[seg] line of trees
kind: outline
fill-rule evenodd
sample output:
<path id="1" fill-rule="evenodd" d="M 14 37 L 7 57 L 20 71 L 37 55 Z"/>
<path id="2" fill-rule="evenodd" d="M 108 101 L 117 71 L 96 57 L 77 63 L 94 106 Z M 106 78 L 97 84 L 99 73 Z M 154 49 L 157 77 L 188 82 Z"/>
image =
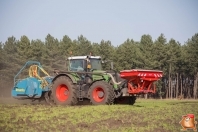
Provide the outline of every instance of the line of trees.
<path id="1" fill-rule="evenodd" d="M 114 63 L 114 68 L 118 71 L 125 69 L 137 68 L 162 70 L 164 74 L 163 78 L 157 82 L 158 93 L 154 95 L 162 98 L 176 98 L 181 95 L 185 98 L 192 98 L 196 99 L 198 96 L 198 90 L 197 86 L 198 78 L 198 33 L 195 34 L 185 42 L 187 43 L 181 44 L 173 39 L 167 40 L 162 33 L 154 42 L 150 35 L 142 35 L 141 39 L 137 42 L 132 39 L 127 39 L 125 42 L 118 46 L 113 46 L 110 41 L 105 41 L 103 40 L 99 43 L 93 43 L 88 40 L 81 34 L 77 39 L 71 40 L 66 34 L 61 40 L 55 39 L 52 35 L 48 34 L 46 37 L 44 42 L 38 39 L 36 40 L 31 40 L 26 36 L 21 36 L 20 40 L 16 40 L 14 36 L 8 38 L 5 43 L 0 42 L 0 90 L 13 86 L 13 78 L 15 75 L 28 60 L 35 60 L 41 62 L 42 66 L 50 73 L 56 68 L 64 70 L 65 68 L 65 59 L 69 56 L 72 50 L 72 55 L 88 55 L 91 51 L 94 55 L 98 55 L 102 56 L 103 60 L 112 60 Z M 110 64 L 104 64 L 103 67 L 105 69 L 110 69 Z M 4 86 L 10 82 L 10 85 Z"/>

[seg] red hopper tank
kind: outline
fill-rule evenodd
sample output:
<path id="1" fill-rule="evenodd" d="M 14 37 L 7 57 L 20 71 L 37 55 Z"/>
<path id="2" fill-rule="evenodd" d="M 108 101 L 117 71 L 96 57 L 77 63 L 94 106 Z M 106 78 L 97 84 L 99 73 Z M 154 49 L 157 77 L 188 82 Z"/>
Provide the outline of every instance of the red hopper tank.
<path id="1" fill-rule="evenodd" d="M 154 82 L 162 78 L 163 72 L 158 70 L 152 70 L 136 69 L 132 69 L 130 70 L 124 70 L 120 71 L 120 77 L 124 79 L 128 80 L 128 93 L 130 94 L 134 94 L 151 93 L 155 93 L 156 91 L 155 85 L 153 85 L 153 81 Z"/>

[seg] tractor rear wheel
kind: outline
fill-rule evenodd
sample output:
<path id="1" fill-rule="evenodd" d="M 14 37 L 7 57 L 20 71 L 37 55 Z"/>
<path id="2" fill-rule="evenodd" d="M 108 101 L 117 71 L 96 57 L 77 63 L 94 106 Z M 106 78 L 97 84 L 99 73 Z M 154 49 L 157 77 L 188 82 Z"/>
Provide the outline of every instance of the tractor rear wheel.
<path id="1" fill-rule="evenodd" d="M 52 96 L 55 103 L 55 104 L 60 105 L 73 105 L 77 104 L 78 100 L 77 102 L 76 88 L 70 79 L 71 78 L 69 78 L 65 76 L 61 76 L 59 77 L 53 82 L 52 87 L 52 92 L 51 96 Z"/>
<path id="2" fill-rule="evenodd" d="M 98 81 L 94 83 L 93 83 L 90 88 L 89 91 L 90 98 L 90 102 L 95 105 L 113 104 L 114 98 L 115 97 L 114 90 L 111 85 L 104 81 Z"/>

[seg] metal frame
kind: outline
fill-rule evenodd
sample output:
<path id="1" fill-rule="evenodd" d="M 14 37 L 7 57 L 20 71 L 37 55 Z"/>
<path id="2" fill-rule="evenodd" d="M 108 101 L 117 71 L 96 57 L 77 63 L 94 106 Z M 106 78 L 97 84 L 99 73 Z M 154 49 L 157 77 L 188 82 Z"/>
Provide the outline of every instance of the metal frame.
<path id="1" fill-rule="evenodd" d="M 40 68 L 41 66 L 40 62 L 36 61 L 27 61 L 25 64 L 15 76 L 14 79 L 14 87 L 15 85 L 18 80 L 16 82 L 16 79 L 21 72 L 26 68 L 26 66 L 34 64 L 37 64 Z"/>
<path id="2" fill-rule="evenodd" d="M 72 56 L 67 58 L 70 60 L 71 59 L 86 59 L 88 57 L 86 56 Z M 101 56 L 89 56 L 90 58 L 101 59 Z"/>

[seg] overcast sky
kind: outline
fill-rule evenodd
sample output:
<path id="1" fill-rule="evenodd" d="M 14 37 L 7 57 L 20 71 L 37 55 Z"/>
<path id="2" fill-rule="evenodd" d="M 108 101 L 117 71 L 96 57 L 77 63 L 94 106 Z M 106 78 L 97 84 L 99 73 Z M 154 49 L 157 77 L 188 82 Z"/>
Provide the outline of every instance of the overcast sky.
<path id="1" fill-rule="evenodd" d="M 69 0 L 16 0 L 0 0 L 0 42 L 5 42 L 9 36 L 13 36 L 20 40 L 21 35 L 26 35 L 30 40 L 35 39 L 40 39 L 44 41 L 48 33 L 55 37 L 55 38 L 62 39 L 64 35 L 68 35 L 73 40 L 78 38 L 81 34 L 92 42 L 100 43 L 101 40 L 110 40 L 114 46 L 122 44 L 127 38 L 139 41 L 143 34 L 150 34 L 154 41 L 162 32 L 167 39 L 173 38 L 182 44 L 190 38 L 196 33 L 198 33 L 198 0 Z"/>

